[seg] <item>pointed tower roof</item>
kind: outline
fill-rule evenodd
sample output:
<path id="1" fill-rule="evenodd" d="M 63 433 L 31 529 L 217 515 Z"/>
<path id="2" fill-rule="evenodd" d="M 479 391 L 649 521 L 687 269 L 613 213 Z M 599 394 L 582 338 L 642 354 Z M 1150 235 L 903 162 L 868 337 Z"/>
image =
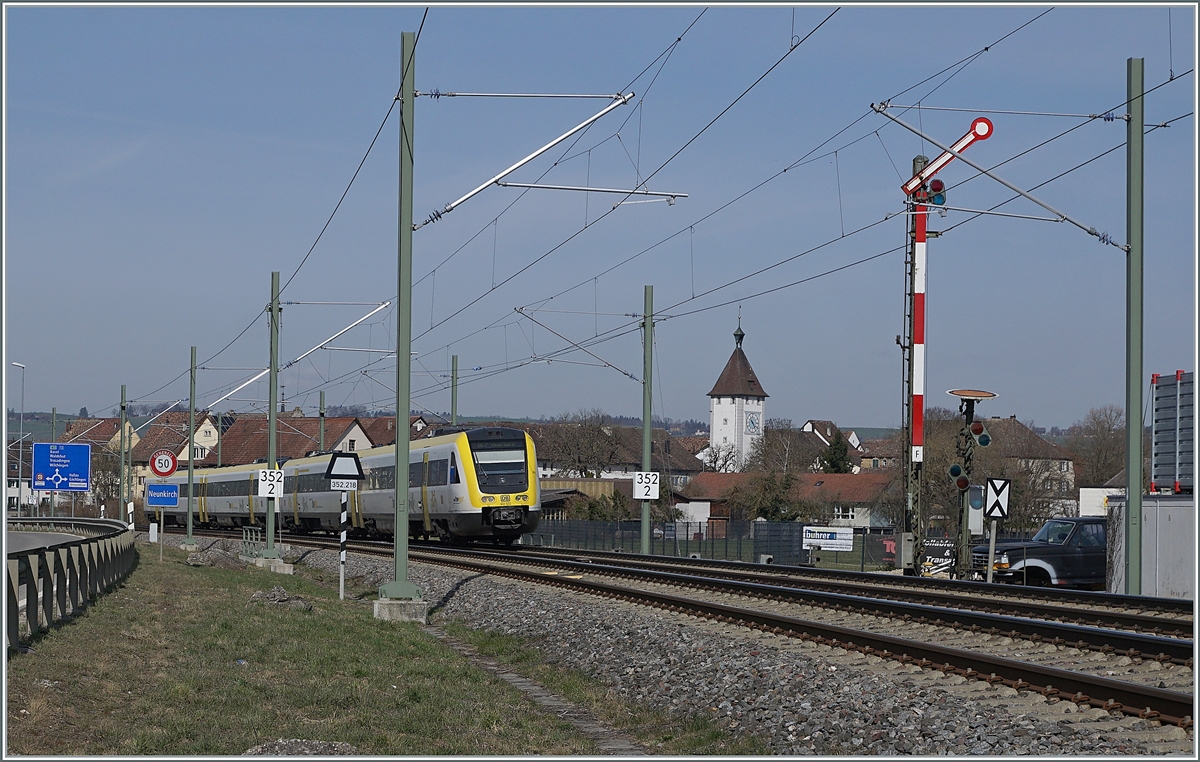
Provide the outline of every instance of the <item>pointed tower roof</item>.
<path id="1" fill-rule="evenodd" d="M 713 388 L 707 395 L 711 397 L 736 396 L 760 398 L 769 397 L 759 384 L 756 376 L 741 347 L 745 335 L 740 326 L 740 317 L 738 326 L 734 334 L 736 346 L 725 367 Z"/>

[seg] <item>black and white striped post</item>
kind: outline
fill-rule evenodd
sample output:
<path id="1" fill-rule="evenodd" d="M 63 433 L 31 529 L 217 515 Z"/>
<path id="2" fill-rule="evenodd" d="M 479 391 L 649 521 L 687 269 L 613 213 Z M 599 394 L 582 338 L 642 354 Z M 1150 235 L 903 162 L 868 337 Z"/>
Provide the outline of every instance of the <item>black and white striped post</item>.
<path id="1" fill-rule="evenodd" d="M 339 576 L 339 599 L 344 599 L 344 587 L 346 559 L 346 544 L 349 525 L 348 516 L 348 492 L 357 489 L 358 481 L 365 477 L 357 453 L 333 451 L 325 476 L 330 482 L 330 490 L 340 490 L 340 502 L 341 506 L 340 527 Z"/>
<path id="2" fill-rule="evenodd" d="M 344 489 L 341 492 L 341 512 L 340 535 L 340 557 L 339 580 L 339 599 L 344 601 L 344 590 L 346 559 L 346 544 L 348 529 L 348 512 L 347 508 L 348 496 L 348 491 Z"/>

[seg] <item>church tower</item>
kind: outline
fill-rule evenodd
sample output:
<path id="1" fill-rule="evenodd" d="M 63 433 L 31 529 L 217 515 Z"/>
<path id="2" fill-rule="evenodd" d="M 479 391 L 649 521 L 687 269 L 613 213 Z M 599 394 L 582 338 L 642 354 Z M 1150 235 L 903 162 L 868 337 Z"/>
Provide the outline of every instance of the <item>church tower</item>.
<path id="1" fill-rule="evenodd" d="M 707 394 L 710 398 L 710 437 L 708 457 L 718 470 L 728 472 L 740 471 L 746 462 L 757 439 L 763 434 L 763 402 L 768 395 L 763 391 L 742 349 L 742 343 L 745 335 L 741 328 L 740 319 L 734 335 L 736 346 L 712 390 Z"/>

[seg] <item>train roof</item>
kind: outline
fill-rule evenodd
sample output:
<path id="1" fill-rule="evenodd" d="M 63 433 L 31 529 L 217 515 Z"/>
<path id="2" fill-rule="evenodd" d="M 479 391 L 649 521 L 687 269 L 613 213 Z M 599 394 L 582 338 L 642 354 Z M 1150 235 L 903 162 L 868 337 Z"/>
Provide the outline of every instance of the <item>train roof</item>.
<path id="1" fill-rule="evenodd" d="M 470 442 L 492 441 L 510 439 L 523 439 L 527 436 L 526 432 L 520 429 L 506 427 L 458 427 L 448 431 L 447 427 L 436 430 L 439 435 L 411 441 L 410 451 L 451 443 L 464 434 Z M 194 470 L 196 477 L 208 477 L 238 474 L 261 470 L 267 467 L 265 462 L 258 462 Z M 316 467 L 323 468 L 329 461 L 332 451 L 327 451 L 300 458 L 294 458 L 278 461 L 278 467 Z M 396 445 L 390 444 L 355 452 L 362 459 L 384 455 L 394 455 Z M 186 471 L 178 471 L 171 478 L 186 478 Z"/>

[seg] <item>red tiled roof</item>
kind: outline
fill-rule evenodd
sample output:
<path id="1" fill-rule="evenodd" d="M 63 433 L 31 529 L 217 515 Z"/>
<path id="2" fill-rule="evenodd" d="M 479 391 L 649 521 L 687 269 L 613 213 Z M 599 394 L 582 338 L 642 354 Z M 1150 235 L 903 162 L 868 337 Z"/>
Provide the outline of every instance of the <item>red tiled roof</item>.
<path id="1" fill-rule="evenodd" d="M 796 474 L 790 496 L 794 499 L 816 502 L 850 504 L 870 504 L 878 501 L 894 476 L 889 473 L 872 471 L 855 474 L 840 474 L 808 473 Z M 692 479 L 689 488 L 695 500 L 724 500 L 733 488 L 748 484 L 757 474 L 753 473 L 727 473 L 703 472 Z"/>
<path id="2" fill-rule="evenodd" d="M 120 432 L 120 418 L 78 418 L 71 421 L 64 432 L 56 440 L 57 442 L 99 445 L 106 445 Z"/>
<path id="3" fill-rule="evenodd" d="M 160 415 L 138 432 L 140 438 L 131 455 L 132 461 L 136 463 L 148 463 L 152 454 L 160 449 L 169 449 L 178 454 L 185 449 L 189 437 L 188 430 L 188 421 L 189 415 L 187 411 L 170 411 Z M 198 430 L 209 416 L 206 411 L 197 411 L 195 415 L 195 425 Z"/>
<path id="4" fill-rule="evenodd" d="M 685 447 L 678 445 L 678 438 L 671 437 L 665 429 L 651 429 L 651 468 L 657 470 L 661 469 L 673 473 L 695 473 L 702 470 L 703 464 Z M 609 466 L 630 465 L 640 467 L 642 452 L 642 430 L 636 427 L 612 426 L 608 430 L 615 443 L 616 452 Z M 547 431 L 553 427 L 572 425 L 556 422 L 540 423 L 499 421 L 480 425 L 513 427 L 526 431 L 534 441 L 540 460 L 550 450 L 542 445 L 546 441 Z M 706 436 L 703 443 L 707 446 Z"/>
<path id="5" fill-rule="evenodd" d="M 883 439 L 866 440 L 862 442 L 863 457 L 895 458 L 899 458 L 901 454 L 900 440 L 894 436 L 893 438 Z"/>
<path id="6" fill-rule="evenodd" d="M 710 440 L 709 435 L 694 435 L 690 436 L 675 437 L 673 441 L 677 444 L 679 448 L 694 456 L 709 446 Z"/>
<path id="7" fill-rule="evenodd" d="M 234 465 L 252 463 L 268 456 L 268 417 L 264 414 L 239 415 L 223 436 L 220 445 L 220 465 Z M 276 418 L 276 460 L 302 457 L 320 449 L 320 417 L 284 417 Z M 345 435 L 359 419 L 352 417 L 325 417 L 325 444 L 328 449 Z M 218 448 L 212 447 L 201 462 L 206 468 L 217 465 Z M 365 441 L 360 449 L 365 449 L 373 443 Z"/>

